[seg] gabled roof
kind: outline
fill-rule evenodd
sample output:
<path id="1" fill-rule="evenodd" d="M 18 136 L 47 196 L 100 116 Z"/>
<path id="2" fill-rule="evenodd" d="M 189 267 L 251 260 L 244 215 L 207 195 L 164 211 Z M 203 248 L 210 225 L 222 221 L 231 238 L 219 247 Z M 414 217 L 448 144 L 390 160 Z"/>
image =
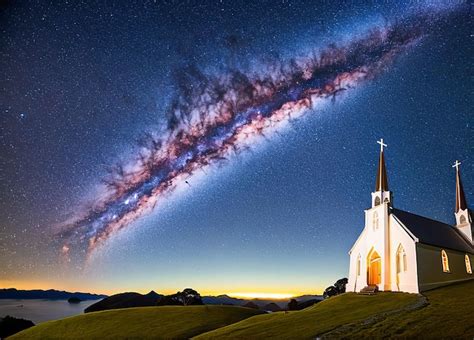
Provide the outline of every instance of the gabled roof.
<path id="1" fill-rule="evenodd" d="M 409 229 L 412 234 L 417 237 L 420 243 L 431 245 L 443 248 L 447 248 L 463 252 L 474 253 L 474 247 L 461 234 L 455 227 L 444 223 L 421 216 L 397 209 L 392 208 L 392 213 L 402 222 L 405 227 Z"/>
<path id="2" fill-rule="evenodd" d="M 356 246 L 362 237 L 365 232 L 366 232 L 366 229 L 365 226 L 357 239 L 351 248 L 348 253 L 351 254 L 353 250 Z"/>

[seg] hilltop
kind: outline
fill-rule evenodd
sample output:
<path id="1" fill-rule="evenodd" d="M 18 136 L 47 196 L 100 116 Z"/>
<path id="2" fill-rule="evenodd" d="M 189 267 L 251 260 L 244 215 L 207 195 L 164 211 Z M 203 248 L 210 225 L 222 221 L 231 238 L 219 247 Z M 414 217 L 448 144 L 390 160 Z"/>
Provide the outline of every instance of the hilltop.
<path id="1" fill-rule="evenodd" d="M 158 294 L 151 290 L 148 294 L 144 295 L 138 293 L 132 292 L 117 294 L 107 297 L 91 305 L 84 310 L 85 313 L 94 312 L 105 310 L 117 309 L 126 308 L 137 307 L 156 306 L 158 301 L 163 295 Z"/>
<path id="2" fill-rule="evenodd" d="M 39 338 L 84 338 L 88 339 L 147 338 L 153 337 L 164 338 L 189 338 L 202 333 L 234 323 L 263 312 L 248 308 L 229 306 L 168 306 L 131 308 L 111 310 L 89 313 L 60 320 L 46 322 L 16 334 L 8 339 Z"/>
<path id="3" fill-rule="evenodd" d="M 434 334 L 438 337 L 463 338 L 473 339 L 472 315 L 474 296 L 468 293 L 474 291 L 474 279 L 469 282 L 450 286 L 427 292 L 423 295 L 415 294 L 382 292 L 372 296 L 347 293 L 332 297 L 306 309 L 299 311 L 264 314 L 260 311 L 250 308 L 227 306 L 174 306 L 133 308 L 96 312 L 41 324 L 17 334 L 10 339 L 19 339 L 24 337 L 45 338 L 59 337 L 118 338 L 147 337 L 170 338 L 241 338 L 245 339 L 262 338 L 352 338 L 371 337 L 380 338 L 389 336 L 418 337 Z"/>
<path id="4" fill-rule="evenodd" d="M 474 307 L 474 296 L 470 292 L 474 291 L 474 280 L 465 283 L 448 286 L 427 292 L 422 295 L 416 294 L 383 292 L 372 296 L 360 295 L 353 293 L 348 293 L 330 298 L 304 310 L 286 313 L 274 313 L 257 316 L 201 335 L 196 338 L 240 338 L 244 339 L 255 338 L 350 338 L 355 339 L 368 337 L 375 338 L 385 338 L 390 335 L 395 335 L 403 337 L 425 337 L 431 334 L 439 338 L 474 338 L 474 330 L 472 323 L 472 314 Z"/>

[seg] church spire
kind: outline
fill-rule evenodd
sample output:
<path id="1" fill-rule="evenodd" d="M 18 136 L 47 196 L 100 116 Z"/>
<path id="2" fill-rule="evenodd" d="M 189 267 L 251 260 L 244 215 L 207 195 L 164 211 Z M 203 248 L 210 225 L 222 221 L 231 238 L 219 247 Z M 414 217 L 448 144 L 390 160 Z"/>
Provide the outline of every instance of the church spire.
<path id="1" fill-rule="evenodd" d="M 470 210 L 468 209 L 465 197 L 461 180 L 459 166 L 461 164 L 457 159 L 453 166 L 456 170 L 456 203 L 455 210 L 456 226 L 458 230 L 462 232 L 467 239 L 474 245 L 474 229 L 472 223 L 472 216 Z"/>
<path id="2" fill-rule="evenodd" d="M 388 191 L 388 183 L 385 164 L 384 153 L 384 147 L 387 147 L 387 144 L 384 144 L 383 138 L 379 141 L 376 142 L 381 145 L 380 146 L 380 152 L 379 161 L 376 179 L 376 186 L 375 191 Z"/>
<path id="3" fill-rule="evenodd" d="M 385 163 L 384 152 L 384 147 L 387 147 L 387 144 L 385 144 L 383 138 L 376 143 L 380 144 L 380 151 L 379 160 L 376 178 L 376 183 L 375 192 L 372 193 L 372 208 L 384 203 L 391 205 L 392 201 L 392 196 L 389 190 L 388 186 L 388 182 Z"/>
<path id="4" fill-rule="evenodd" d="M 463 188 L 460 176 L 459 165 L 461 164 L 457 159 L 453 167 L 456 168 L 456 200 L 455 213 L 459 212 L 459 210 L 466 210 L 467 206 Z"/>

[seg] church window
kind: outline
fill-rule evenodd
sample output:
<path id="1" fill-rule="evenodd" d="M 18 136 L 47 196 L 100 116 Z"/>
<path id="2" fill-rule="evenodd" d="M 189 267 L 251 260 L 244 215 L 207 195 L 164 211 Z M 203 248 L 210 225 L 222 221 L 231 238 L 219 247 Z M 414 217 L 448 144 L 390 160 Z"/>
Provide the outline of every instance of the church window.
<path id="1" fill-rule="evenodd" d="M 397 250 L 396 259 L 396 269 L 397 273 L 403 272 L 407 271 L 407 257 L 404 249 L 402 245 L 400 244 Z"/>
<path id="2" fill-rule="evenodd" d="M 361 259 L 360 253 L 357 259 L 357 264 L 356 268 L 357 276 L 360 276 Z"/>
<path id="3" fill-rule="evenodd" d="M 469 256 L 466 253 L 465 257 L 465 261 L 466 269 L 467 273 L 472 274 L 472 270 Z"/>
<path id="4" fill-rule="evenodd" d="M 449 267 L 449 262 L 447 253 L 443 250 L 441 252 L 442 262 L 443 272 L 450 272 Z"/>
<path id="5" fill-rule="evenodd" d="M 374 212 L 372 222 L 373 230 L 374 230 L 378 229 L 379 225 L 379 220 L 377 212 Z"/>
<path id="6" fill-rule="evenodd" d="M 464 215 L 461 215 L 460 219 L 460 223 L 461 225 L 466 223 L 466 219 Z"/>
<path id="7" fill-rule="evenodd" d="M 380 197 L 377 196 L 375 199 L 375 206 L 381 205 L 380 204 L 381 202 Z"/>

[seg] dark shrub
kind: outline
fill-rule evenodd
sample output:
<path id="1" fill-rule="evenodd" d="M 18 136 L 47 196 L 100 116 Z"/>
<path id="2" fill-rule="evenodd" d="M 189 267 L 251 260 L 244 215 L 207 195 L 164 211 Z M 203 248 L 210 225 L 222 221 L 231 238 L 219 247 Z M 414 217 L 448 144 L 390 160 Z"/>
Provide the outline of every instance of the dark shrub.
<path id="1" fill-rule="evenodd" d="M 342 278 L 335 282 L 334 287 L 338 290 L 338 294 L 345 293 L 346 291 L 346 286 L 348 282 L 348 279 L 346 278 Z"/>
<path id="2" fill-rule="evenodd" d="M 325 299 L 329 297 L 334 296 L 338 294 L 338 291 L 334 286 L 330 286 L 326 288 L 323 294 L 323 296 Z"/>
<path id="3" fill-rule="evenodd" d="M 343 293 L 345 293 L 346 289 L 346 284 L 348 283 L 348 279 L 347 278 L 343 278 L 336 281 L 336 282 L 333 286 L 327 287 L 323 294 L 323 297 L 326 298 L 337 295 Z"/>
<path id="4" fill-rule="evenodd" d="M 298 304 L 297 300 L 293 299 L 291 299 L 287 306 L 287 309 L 290 310 L 297 310 L 298 306 Z"/>
<path id="5" fill-rule="evenodd" d="M 9 336 L 19 332 L 23 330 L 34 326 L 34 323 L 32 321 L 23 319 L 18 319 L 7 315 L 6 317 L 2 318 L 0 318 L 0 338 L 4 339 L 5 338 Z"/>

